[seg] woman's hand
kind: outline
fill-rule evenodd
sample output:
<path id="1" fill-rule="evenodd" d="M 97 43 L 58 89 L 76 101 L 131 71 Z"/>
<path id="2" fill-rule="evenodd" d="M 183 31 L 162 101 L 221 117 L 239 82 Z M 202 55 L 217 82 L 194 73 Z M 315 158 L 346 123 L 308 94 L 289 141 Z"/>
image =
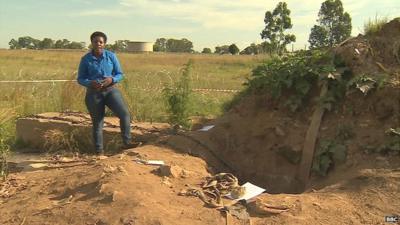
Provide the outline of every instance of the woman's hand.
<path id="1" fill-rule="evenodd" d="M 99 90 L 104 87 L 103 86 L 103 85 L 99 83 L 95 80 L 92 80 L 91 83 L 91 87 L 95 89 L 95 90 Z"/>
<path id="2" fill-rule="evenodd" d="M 101 81 L 101 82 L 103 86 L 103 87 L 107 87 L 111 85 L 113 83 L 113 79 L 110 77 L 106 77 L 106 78 Z"/>

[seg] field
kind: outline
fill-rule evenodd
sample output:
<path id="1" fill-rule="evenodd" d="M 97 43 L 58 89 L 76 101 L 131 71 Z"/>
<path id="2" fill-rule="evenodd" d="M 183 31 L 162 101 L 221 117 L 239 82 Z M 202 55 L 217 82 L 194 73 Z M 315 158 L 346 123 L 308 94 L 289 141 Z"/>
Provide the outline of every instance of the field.
<path id="1" fill-rule="evenodd" d="M 166 121 L 166 113 L 161 92 L 162 88 L 171 84 L 179 78 L 181 69 L 189 59 L 194 59 L 193 70 L 191 74 L 191 88 L 218 89 L 227 89 L 240 90 L 252 70 L 256 65 L 264 60 L 265 56 L 200 55 L 188 54 L 134 54 L 120 53 L 118 55 L 126 78 L 120 85 L 135 121 Z M 18 115 L 26 115 L 52 111 L 86 111 L 83 101 L 85 89 L 74 82 L 21 83 L 0 83 L 0 87 L 3 93 L 0 99 L 0 108 L 14 108 Z M 86 53 L 81 51 L 43 51 L 21 50 L 0 50 L 0 78 L 3 82 L 9 80 L 75 80 L 80 58 Z M 198 91 L 193 94 L 193 103 L 192 116 L 214 117 L 221 114 L 223 103 L 233 98 L 234 92 Z"/>

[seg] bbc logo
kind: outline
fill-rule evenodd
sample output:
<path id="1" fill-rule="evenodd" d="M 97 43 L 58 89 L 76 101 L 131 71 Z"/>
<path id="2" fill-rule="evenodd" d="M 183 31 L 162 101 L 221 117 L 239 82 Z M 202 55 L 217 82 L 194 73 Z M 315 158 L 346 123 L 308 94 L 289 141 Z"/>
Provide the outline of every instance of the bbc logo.
<path id="1" fill-rule="evenodd" d="M 400 220 L 398 215 L 391 215 L 389 216 L 385 216 L 385 222 L 390 223 L 398 223 Z"/>

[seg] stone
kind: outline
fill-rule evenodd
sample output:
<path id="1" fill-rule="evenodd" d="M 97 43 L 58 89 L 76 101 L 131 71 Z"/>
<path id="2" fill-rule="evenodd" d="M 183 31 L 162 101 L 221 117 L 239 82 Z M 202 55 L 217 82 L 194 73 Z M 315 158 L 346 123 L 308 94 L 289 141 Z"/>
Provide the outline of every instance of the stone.
<path id="1" fill-rule="evenodd" d="M 183 173 L 183 169 L 180 167 L 176 165 L 161 165 L 159 169 L 161 176 L 173 177 L 174 178 L 180 177 Z"/>
<path id="2" fill-rule="evenodd" d="M 126 199 L 126 197 L 125 193 L 124 193 L 120 191 L 114 191 L 112 195 L 112 200 L 113 202 L 120 201 Z"/>
<path id="3" fill-rule="evenodd" d="M 286 134 L 282 128 L 278 126 L 276 126 L 275 129 L 275 134 L 279 136 L 285 136 Z"/>

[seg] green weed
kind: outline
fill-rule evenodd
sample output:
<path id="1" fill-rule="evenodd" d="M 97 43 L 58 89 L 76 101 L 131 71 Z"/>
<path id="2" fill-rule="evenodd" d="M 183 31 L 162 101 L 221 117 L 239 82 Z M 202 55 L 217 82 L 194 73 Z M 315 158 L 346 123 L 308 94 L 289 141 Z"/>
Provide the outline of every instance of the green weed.
<path id="1" fill-rule="evenodd" d="M 345 162 L 347 155 L 347 149 L 345 145 L 333 140 L 322 140 L 319 145 L 319 147 L 314 157 L 313 165 L 312 167 L 312 171 L 322 176 L 326 176 L 329 170 L 336 164 L 342 163 Z"/>
<path id="2" fill-rule="evenodd" d="M 182 74 L 179 80 L 172 85 L 168 86 L 163 89 L 163 93 L 165 98 L 167 107 L 167 111 L 169 114 L 169 123 L 176 125 L 180 125 L 186 128 L 190 128 L 191 125 L 189 117 L 191 108 L 190 100 L 192 93 L 190 80 L 190 76 L 192 68 L 193 62 L 190 60 L 185 66 L 182 71 Z"/>

